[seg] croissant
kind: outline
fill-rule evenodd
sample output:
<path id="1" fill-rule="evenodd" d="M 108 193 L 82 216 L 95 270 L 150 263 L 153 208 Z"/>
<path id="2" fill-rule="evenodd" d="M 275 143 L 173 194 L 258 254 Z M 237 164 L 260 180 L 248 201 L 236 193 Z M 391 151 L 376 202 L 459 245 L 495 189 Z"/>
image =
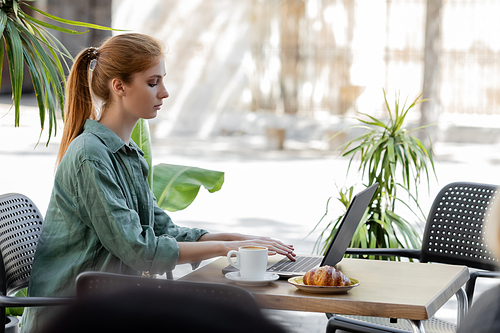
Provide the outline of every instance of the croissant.
<path id="1" fill-rule="evenodd" d="M 326 286 L 349 286 L 351 283 L 350 279 L 346 276 L 340 271 L 331 266 L 323 266 L 314 268 L 306 273 L 303 277 L 303 282 L 305 285 Z"/>

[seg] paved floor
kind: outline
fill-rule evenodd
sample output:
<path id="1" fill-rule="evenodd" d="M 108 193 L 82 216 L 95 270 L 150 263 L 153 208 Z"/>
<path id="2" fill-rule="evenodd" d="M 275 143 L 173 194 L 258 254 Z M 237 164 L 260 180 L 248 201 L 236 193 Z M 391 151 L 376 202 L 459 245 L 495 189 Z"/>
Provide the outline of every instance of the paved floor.
<path id="1" fill-rule="evenodd" d="M 168 163 L 196 166 L 225 172 L 225 182 L 221 191 L 211 194 L 202 190 L 193 204 L 183 211 L 170 214 L 177 224 L 195 227 L 203 227 L 214 232 L 227 231 L 267 235 L 294 244 L 298 253 L 311 253 L 321 228 L 311 233 L 314 227 L 324 213 L 327 199 L 336 194 L 336 186 L 356 184 L 359 175 L 351 174 L 346 178 L 347 160 L 335 157 L 331 151 L 316 149 L 303 150 L 300 142 L 287 141 L 284 151 L 267 150 L 264 138 L 229 136 L 203 140 L 188 138 L 163 140 L 154 143 L 154 163 Z M 62 129 L 46 148 L 44 133 L 37 147 L 39 137 L 39 126 L 35 108 L 24 107 L 21 120 L 22 127 L 13 129 L 13 112 L 8 112 L 8 104 L 0 104 L 0 171 L 0 193 L 21 192 L 32 198 L 38 205 L 43 214 L 46 210 L 52 186 L 55 159 Z M 500 184 L 500 152 L 499 145 L 436 143 L 435 147 L 437 180 L 431 176 L 429 189 L 422 185 L 420 192 L 420 204 L 424 211 L 428 211 L 434 196 L 442 186 L 457 180 Z M 324 332 L 326 321 L 325 314 L 305 313 L 282 311 L 265 311 L 269 316 L 280 322 L 292 332 Z M 455 322 L 455 302 L 453 298 L 437 315 Z M 181 265 L 173 274 L 176 278 L 189 272 L 189 266 Z M 480 282 L 478 286 L 479 292 L 491 287 L 491 282 Z"/>

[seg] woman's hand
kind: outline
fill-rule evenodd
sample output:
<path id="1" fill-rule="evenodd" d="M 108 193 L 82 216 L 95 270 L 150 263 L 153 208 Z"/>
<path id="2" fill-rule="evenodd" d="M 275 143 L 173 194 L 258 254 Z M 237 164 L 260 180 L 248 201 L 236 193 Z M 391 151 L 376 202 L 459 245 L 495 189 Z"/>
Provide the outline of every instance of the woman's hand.
<path id="1" fill-rule="evenodd" d="M 288 257 L 290 260 L 295 261 L 294 245 L 287 245 L 278 240 L 273 239 L 269 237 L 265 237 L 232 233 L 226 233 L 212 234 L 208 233 L 200 237 L 199 241 L 222 241 L 226 249 L 226 254 L 231 250 L 238 250 L 239 247 L 246 246 L 260 246 L 267 247 L 270 255 L 280 254 Z"/>

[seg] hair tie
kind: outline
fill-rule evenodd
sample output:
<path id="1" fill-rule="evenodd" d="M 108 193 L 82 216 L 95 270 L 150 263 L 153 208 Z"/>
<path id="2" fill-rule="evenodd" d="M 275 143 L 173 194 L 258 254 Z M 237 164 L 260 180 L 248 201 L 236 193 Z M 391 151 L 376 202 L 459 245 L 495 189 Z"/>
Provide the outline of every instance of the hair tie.
<path id="1" fill-rule="evenodd" d="M 96 59 L 92 59 L 89 66 L 89 71 L 92 72 L 95 68 L 97 61 Z"/>
<path id="2" fill-rule="evenodd" d="M 99 55 L 97 53 L 99 49 L 100 48 L 95 47 L 90 47 L 89 46 L 88 51 L 91 55 L 91 56 L 95 58 Z"/>

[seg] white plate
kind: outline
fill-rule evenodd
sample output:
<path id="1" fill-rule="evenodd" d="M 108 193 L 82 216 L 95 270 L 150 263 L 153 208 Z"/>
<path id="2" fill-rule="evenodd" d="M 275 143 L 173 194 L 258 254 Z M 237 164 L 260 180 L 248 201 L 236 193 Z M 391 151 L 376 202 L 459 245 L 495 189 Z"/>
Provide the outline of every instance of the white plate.
<path id="1" fill-rule="evenodd" d="M 237 284 L 245 286 L 259 286 L 266 285 L 271 282 L 277 280 L 279 277 L 279 275 L 271 273 L 266 273 L 263 280 L 246 280 L 242 278 L 241 277 L 239 272 L 230 272 L 225 274 L 225 277 L 231 280 L 236 282 Z"/>
<path id="2" fill-rule="evenodd" d="M 350 278 L 351 282 L 351 286 L 325 286 L 305 285 L 303 282 L 303 276 L 293 277 L 288 279 L 288 282 L 296 287 L 300 290 L 311 293 L 322 293 L 329 294 L 344 293 L 353 288 L 359 286 L 359 280 L 352 278 Z"/>

